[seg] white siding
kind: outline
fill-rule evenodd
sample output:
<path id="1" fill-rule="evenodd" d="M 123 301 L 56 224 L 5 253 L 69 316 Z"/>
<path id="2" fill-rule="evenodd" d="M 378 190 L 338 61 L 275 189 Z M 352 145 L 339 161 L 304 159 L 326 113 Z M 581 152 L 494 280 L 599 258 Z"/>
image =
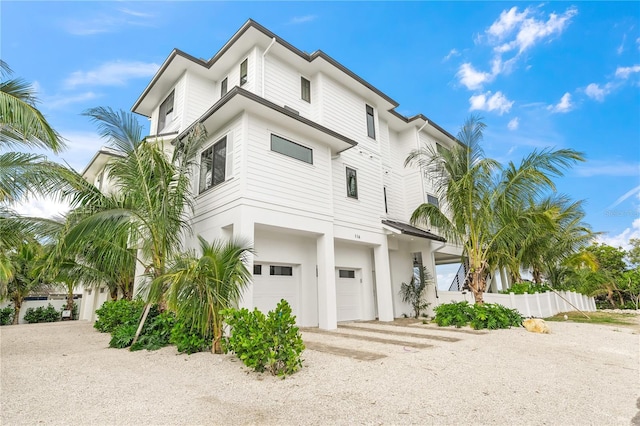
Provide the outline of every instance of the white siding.
<path id="1" fill-rule="evenodd" d="M 209 108 L 213 105 L 219 96 L 219 90 L 216 97 L 216 87 L 215 82 L 206 79 L 192 73 L 188 73 L 186 77 L 185 92 L 186 90 L 184 113 L 180 130 L 185 129 L 197 119 Z"/>
<path id="2" fill-rule="evenodd" d="M 242 125 L 242 116 L 239 116 L 226 125 L 222 126 L 219 131 L 212 135 L 202 149 L 207 149 L 222 138 L 227 136 L 227 158 L 231 153 L 232 163 L 227 163 L 227 176 L 224 182 L 203 192 L 197 196 L 194 209 L 194 223 L 204 221 L 221 212 L 229 209 L 232 203 L 241 197 L 241 182 L 243 178 L 240 172 L 241 158 L 243 140 Z M 200 174 L 199 169 L 194 172 L 194 185 L 195 193 L 198 194 L 199 178 Z M 199 165 L 200 157 L 200 153 L 196 160 Z"/>
<path id="3" fill-rule="evenodd" d="M 250 116 L 247 139 L 247 197 L 270 204 L 273 208 L 289 210 L 293 209 L 302 214 L 306 212 L 325 215 L 331 215 L 331 189 L 328 184 L 328 180 L 330 164 L 330 152 L 328 147 L 301 134 L 296 133 L 274 123 L 269 123 L 258 117 Z M 270 139 L 272 133 L 313 150 L 313 165 L 270 150 Z"/>
<path id="4" fill-rule="evenodd" d="M 288 106 L 298 111 L 303 116 L 309 118 L 310 116 L 311 104 L 301 99 L 301 76 L 306 78 L 311 81 L 312 91 L 314 84 L 313 79 L 307 75 L 302 75 L 294 68 L 271 54 L 267 54 L 265 61 L 265 98 L 281 106 Z M 313 93 L 310 101 L 314 102 Z"/>

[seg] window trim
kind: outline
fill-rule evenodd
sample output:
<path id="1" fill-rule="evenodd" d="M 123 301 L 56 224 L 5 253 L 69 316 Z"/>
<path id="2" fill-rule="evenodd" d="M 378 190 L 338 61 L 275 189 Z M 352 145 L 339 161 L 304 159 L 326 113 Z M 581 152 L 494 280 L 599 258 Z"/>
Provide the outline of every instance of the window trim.
<path id="1" fill-rule="evenodd" d="M 345 165 L 346 181 L 347 197 L 358 200 L 358 187 L 357 170 L 351 167 Z M 355 191 L 352 192 L 350 186 L 350 172 L 352 172 L 352 174 L 355 184 Z"/>
<path id="2" fill-rule="evenodd" d="M 436 206 L 439 210 L 440 208 L 440 201 L 438 197 L 432 194 L 428 193 L 426 195 L 427 201 L 426 199 L 427 204 L 430 204 Z M 435 202 L 432 201 L 435 200 Z"/>
<path id="3" fill-rule="evenodd" d="M 173 121 L 173 115 L 175 108 L 175 89 L 173 89 L 169 95 L 162 102 L 159 107 L 158 113 L 157 134 L 164 130 L 171 121 Z M 171 106 L 168 111 L 167 105 L 169 100 L 171 100 Z M 167 116 L 171 113 L 171 120 L 167 120 Z"/>
<path id="4" fill-rule="evenodd" d="M 248 58 L 246 58 L 241 62 L 240 67 L 240 86 L 242 86 L 247 83 L 248 79 Z M 243 70 L 244 67 L 244 72 Z"/>
<path id="5" fill-rule="evenodd" d="M 373 107 L 367 104 L 365 104 L 366 108 L 365 107 L 366 113 L 366 119 L 367 133 L 368 137 L 373 139 L 376 140 L 375 123 L 375 111 Z"/>
<path id="6" fill-rule="evenodd" d="M 272 276 L 289 276 L 293 277 L 293 269 L 294 269 L 292 265 L 270 265 L 269 268 L 269 275 Z M 275 268 L 279 268 L 280 273 L 277 273 L 278 270 Z M 285 272 L 285 271 L 290 273 L 282 273 Z"/>
<path id="7" fill-rule="evenodd" d="M 301 99 L 306 102 L 311 103 L 311 81 L 303 76 L 301 76 Z M 307 91 L 305 91 L 305 83 L 307 87 Z M 307 95 L 305 98 L 305 94 Z"/>
<path id="8" fill-rule="evenodd" d="M 198 183 L 198 194 L 202 194 L 208 190 L 217 186 L 227 181 L 226 173 L 227 171 L 227 165 L 226 165 L 228 153 L 227 154 L 228 142 L 228 137 L 225 135 L 209 146 L 200 152 L 199 178 Z M 223 180 L 216 183 L 214 181 L 214 171 L 216 147 L 221 143 L 225 144 L 224 148 L 225 152 L 223 165 L 224 169 Z M 206 171 L 203 171 L 203 155 L 211 150 L 212 151 L 211 168 L 211 182 L 210 186 L 206 186 Z"/>
<path id="9" fill-rule="evenodd" d="M 262 275 L 262 264 L 254 264 L 253 267 L 253 274 L 251 275 Z"/>
<path id="10" fill-rule="evenodd" d="M 356 271 L 353 269 L 339 269 L 338 276 L 339 278 L 346 279 L 355 279 L 356 277 Z"/>
<path id="11" fill-rule="evenodd" d="M 225 96 L 228 92 L 228 76 L 221 81 L 220 92 L 220 96 L 221 98 Z"/>
<path id="12" fill-rule="evenodd" d="M 271 152 L 274 152 L 299 161 L 303 162 L 307 164 L 313 165 L 313 149 L 285 138 L 274 133 L 270 133 L 270 148 Z M 310 161 L 290 155 L 289 153 L 282 152 L 274 149 L 273 141 L 274 137 L 291 144 L 305 149 L 309 151 L 310 155 Z"/>

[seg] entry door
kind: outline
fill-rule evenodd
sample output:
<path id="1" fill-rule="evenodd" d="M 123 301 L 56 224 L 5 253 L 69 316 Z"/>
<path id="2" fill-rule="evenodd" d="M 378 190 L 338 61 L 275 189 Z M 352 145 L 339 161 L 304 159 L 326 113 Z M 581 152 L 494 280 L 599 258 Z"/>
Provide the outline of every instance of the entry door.
<path id="1" fill-rule="evenodd" d="M 338 268 L 336 271 L 336 289 L 337 321 L 350 321 L 362 319 L 362 294 L 361 269 Z"/>

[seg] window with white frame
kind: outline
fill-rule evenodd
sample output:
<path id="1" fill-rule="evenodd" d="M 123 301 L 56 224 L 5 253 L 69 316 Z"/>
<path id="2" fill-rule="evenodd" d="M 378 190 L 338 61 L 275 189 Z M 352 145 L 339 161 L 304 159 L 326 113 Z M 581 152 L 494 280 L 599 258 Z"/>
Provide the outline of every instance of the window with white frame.
<path id="1" fill-rule="evenodd" d="M 286 266 L 270 265 L 270 275 L 274 276 L 293 276 L 293 267 L 291 266 Z"/>
<path id="2" fill-rule="evenodd" d="M 349 167 L 346 167 L 346 177 L 347 195 L 348 197 L 357 199 L 358 198 L 357 175 L 357 171 Z"/>
<path id="3" fill-rule="evenodd" d="M 160 106 L 159 111 L 158 124 L 158 128 L 157 132 L 159 133 L 171 122 L 173 118 L 174 104 L 174 90 L 171 93 Z"/>
<path id="4" fill-rule="evenodd" d="M 313 164 L 313 153 L 312 149 L 306 147 L 271 133 L 271 150 L 298 160 L 311 164 Z"/>
<path id="5" fill-rule="evenodd" d="M 375 133 L 375 125 L 374 110 L 372 106 L 366 105 L 366 117 L 367 129 L 367 133 L 370 138 L 374 139 L 376 138 Z"/>
<path id="6" fill-rule="evenodd" d="M 241 63 L 240 68 L 240 86 L 244 85 L 247 82 L 248 78 L 248 58 Z"/>
<path id="7" fill-rule="evenodd" d="M 226 153 L 227 149 L 227 138 L 224 137 L 213 145 L 202 152 L 201 157 L 199 191 L 200 193 L 225 181 L 226 171 L 226 165 L 227 157 Z"/>
<path id="8" fill-rule="evenodd" d="M 310 86 L 311 82 L 305 78 L 301 76 L 301 99 L 305 101 L 310 103 L 311 101 L 311 90 Z"/>

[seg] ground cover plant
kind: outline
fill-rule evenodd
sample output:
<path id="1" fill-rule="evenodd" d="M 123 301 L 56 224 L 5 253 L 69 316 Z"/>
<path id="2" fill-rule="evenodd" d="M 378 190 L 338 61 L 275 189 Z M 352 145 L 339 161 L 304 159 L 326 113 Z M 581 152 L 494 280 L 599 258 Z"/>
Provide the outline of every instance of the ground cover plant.
<path id="1" fill-rule="evenodd" d="M 627 326 L 638 327 L 639 325 L 637 318 L 637 315 L 628 313 L 605 312 L 601 311 L 593 312 L 588 312 L 588 317 L 579 312 L 571 311 L 572 312 L 559 313 L 551 317 L 545 318 L 546 321 L 554 321 L 556 322 L 569 321 L 581 323 L 598 324 L 621 326 Z"/>
<path id="2" fill-rule="evenodd" d="M 475 329 L 503 329 L 522 325 L 522 317 L 517 310 L 511 309 L 501 305 L 490 303 L 470 305 L 467 301 L 439 305 L 434 309 L 435 315 L 434 321 L 440 326 L 454 326 L 458 328 L 468 325 Z"/>
<path id="3" fill-rule="evenodd" d="M 289 375 L 299 370 L 302 366 L 301 354 L 305 348 L 299 330 L 295 325 L 295 316 L 292 315 L 291 308 L 285 300 L 281 300 L 275 310 L 271 311 L 266 315 L 256 309 L 250 312 L 247 308 L 239 309 L 228 309 L 222 312 L 226 322 L 232 329 L 231 334 L 224 342 L 224 349 L 228 352 L 233 352 L 242 360 L 245 365 L 259 372 L 269 371 L 272 375 L 284 376 Z"/>
<path id="4" fill-rule="evenodd" d="M 49 303 L 47 307 L 28 308 L 25 313 L 24 320 L 29 323 L 54 322 L 61 320 L 61 312 L 59 311 Z"/>

